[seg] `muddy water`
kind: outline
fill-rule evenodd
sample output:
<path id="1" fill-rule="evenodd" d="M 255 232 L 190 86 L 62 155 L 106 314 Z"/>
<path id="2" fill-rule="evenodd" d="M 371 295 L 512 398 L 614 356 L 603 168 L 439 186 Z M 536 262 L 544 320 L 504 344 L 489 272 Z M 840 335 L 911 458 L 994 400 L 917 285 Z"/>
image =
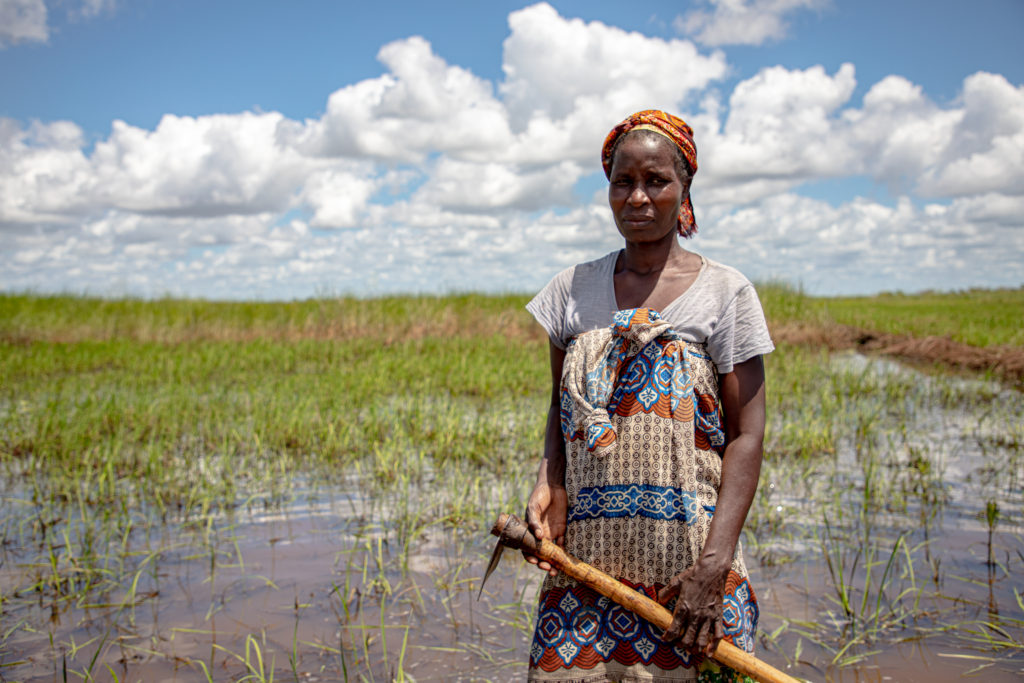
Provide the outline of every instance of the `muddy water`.
<path id="1" fill-rule="evenodd" d="M 0 677 L 5 681 L 204 681 L 267 680 L 284 681 L 522 681 L 540 573 L 508 552 L 478 601 L 479 580 L 493 544 L 481 526 L 497 509 L 463 525 L 401 521 L 395 511 L 435 495 L 429 487 L 406 493 L 371 492 L 365 483 L 352 479 L 333 485 L 301 482 L 284 501 L 255 494 L 230 514 L 209 516 L 191 524 L 138 524 L 109 570 L 130 578 L 71 600 L 29 587 L 47 576 L 47 557 L 37 548 L 2 547 Z M 946 681 L 972 675 L 987 681 L 1019 680 L 1024 673 L 1024 611 L 1017 594 L 1024 591 L 1024 534 L 1022 519 L 1024 463 L 1020 440 L 1021 395 L 995 390 L 997 397 L 936 407 L 937 402 L 903 395 L 904 408 L 874 413 L 871 444 L 846 435 L 838 452 L 809 464 L 766 464 L 760 502 L 781 517 L 776 525 L 763 524 L 746 543 L 748 563 L 761 605 L 761 658 L 794 675 L 816 681 Z M 992 538 L 995 564 L 990 567 L 985 503 L 996 500 L 1001 511 Z M 843 361 L 859 372 L 908 372 L 888 365 L 865 366 L 856 358 Z M 848 584 L 853 616 L 842 608 L 836 585 Z M 19 504 L 6 497 L 2 516 L 9 529 Z"/>
<path id="2" fill-rule="evenodd" d="M 835 455 L 811 469 L 766 468 L 771 499 L 792 523 L 753 554 L 765 561 L 753 573 L 760 587 L 762 645 L 781 655 L 796 675 L 814 680 L 857 681 L 940 681 L 970 676 L 988 680 L 1019 680 L 1024 673 L 1024 536 L 1024 449 L 1023 395 L 983 381 L 927 377 L 893 363 L 853 355 L 835 359 L 836 370 L 866 378 L 864 399 L 855 403 L 850 420 L 866 426 L 843 437 Z M 909 392 L 875 390 L 878 377 L 903 382 Z M 842 607 L 837 585 L 848 585 L 852 615 Z M 989 502 L 999 509 L 994 521 L 985 517 Z M 781 628 L 777 641 L 763 637 Z"/>
<path id="3" fill-rule="evenodd" d="M 125 607 L 122 594 L 108 596 L 107 604 L 11 600 L 4 616 L 4 629 L 15 627 L 3 646 L 3 680 L 62 682 L 66 665 L 70 680 L 83 679 L 88 669 L 97 680 L 177 681 L 234 680 L 253 674 L 285 681 L 389 680 L 402 676 L 411 680 L 514 680 L 522 676 L 538 576 L 517 559 L 502 563 L 479 602 L 476 597 L 489 543 L 482 533 L 469 536 L 454 528 L 429 527 L 414 542 L 415 550 L 406 555 L 393 532 L 360 514 L 359 492 L 335 492 L 327 499 L 321 490 L 313 498 L 304 494 L 276 510 L 262 513 L 240 513 L 198 533 L 178 531 L 161 539 L 160 555 L 141 565 L 135 600 Z M 32 567 L 17 561 L 2 567 L 7 582 Z M 17 628 L 18 623 L 37 623 L 33 628 Z"/>
<path id="4" fill-rule="evenodd" d="M 922 683 L 977 678 L 987 681 L 1017 681 L 1024 675 L 1024 654 L 1020 649 L 1024 633 L 1013 591 L 1022 589 L 1019 578 L 1002 574 L 995 576 L 991 585 L 977 577 L 987 577 L 987 568 L 973 574 L 960 565 L 960 575 L 947 574 L 938 587 L 930 583 L 930 577 L 923 577 L 926 588 L 914 616 L 900 619 L 849 652 L 859 658 L 847 667 L 834 664 L 837 647 L 858 633 L 833 598 L 835 585 L 824 562 L 808 560 L 781 568 L 758 568 L 752 571 L 761 610 L 760 632 L 764 635 L 786 624 L 790 629 L 775 642 L 762 645 L 761 657 L 795 676 L 817 681 L 910 681 Z M 943 558 L 971 557 L 979 548 L 976 534 L 953 533 L 944 537 Z M 987 647 L 969 634 L 943 631 L 954 626 L 995 635 L 995 627 L 1010 635 L 1015 641 L 1011 649 Z M 1000 622 L 997 614 L 988 610 L 993 604 L 1017 622 Z M 820 624 L 821 629 L 801 629 L 800 622 Z"/>

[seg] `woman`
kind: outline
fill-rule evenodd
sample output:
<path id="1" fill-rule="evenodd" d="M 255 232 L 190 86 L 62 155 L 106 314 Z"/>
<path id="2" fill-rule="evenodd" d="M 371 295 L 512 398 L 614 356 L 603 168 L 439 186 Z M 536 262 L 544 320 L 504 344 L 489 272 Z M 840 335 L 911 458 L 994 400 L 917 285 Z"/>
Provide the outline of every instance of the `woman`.
<path id="1" fill-rule="evenodd" d="M 670 606 L 675 620 L 665 634 L 533 557 L 527 559 L 547 570 L 530 657 L 531 681 L 733 680 L 734 673 L 705 658 L 723 637 L 752 652 L 758 607 L 747 580 L 738 538 L 758 482 L 765 417 L 762 355 L 774 350 L 754 287 L 739 272 L 684 249 L 678 240 L 697 231 L 688 189 L 697 167 L 692 131 L 684 121 L 664 112 L 649 110 L 632 115 L 609 133 L 601 155 L 609 184 L 609 202 L 625 248 L 559 273 L 526 307 L 549 333 L 552 387 L 543 458 L 525 516 L 534 534 L 565 546 L 569 552 Z"/>

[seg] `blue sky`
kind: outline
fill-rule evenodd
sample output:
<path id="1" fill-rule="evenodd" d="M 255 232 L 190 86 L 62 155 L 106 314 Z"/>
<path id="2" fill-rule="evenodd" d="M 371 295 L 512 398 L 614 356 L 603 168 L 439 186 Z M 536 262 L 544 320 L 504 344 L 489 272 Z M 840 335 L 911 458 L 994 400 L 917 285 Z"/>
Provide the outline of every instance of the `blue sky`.
<path id="1" fill-rule="evenodd" d="M 947 0 L 897 3 L 812 0 L 748 0 L 646 3 L 639 13 L 618 2 L 279 3 L 253 1 L 0 0 L 0 289 L 225 298 L 293 298 L 329 292 L 535 291 L 558 269 L 617 247 L 597 158 L 603 133 L 633 108 L 669 108 L 694 124 L 701 165 L 692 191 L 701 233 L 688 246 L 760 280 L 783 279 L 820 295 L 1024 284 L 1024 122 L 1024 2 L 983 0 L 967 10 Z"/>

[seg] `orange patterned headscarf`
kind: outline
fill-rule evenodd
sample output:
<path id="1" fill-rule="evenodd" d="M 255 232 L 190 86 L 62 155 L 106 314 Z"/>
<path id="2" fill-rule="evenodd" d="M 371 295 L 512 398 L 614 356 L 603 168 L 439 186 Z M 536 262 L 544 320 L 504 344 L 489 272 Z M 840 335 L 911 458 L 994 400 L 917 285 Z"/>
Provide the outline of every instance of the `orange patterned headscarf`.
<path id="1" fill-rule="evenodd" d="M 639 129 L 650 130 L 667 138 L 681 150 L 690 167 L 691 176 L 697 172 L 696 150 L 692 128 L 681 119 L 660 110 L 644 110 L 631 115 L 616 126 L 607 136 L 602 149 L 602 163 L 606 176 L 610 178 L 613 151 L 618 140 L 628 132 Z M 680 235 L 687 238 L 696 233 L 697 229 L 690 197 L 688 193 L 681 204 L 677 228 Z"/>

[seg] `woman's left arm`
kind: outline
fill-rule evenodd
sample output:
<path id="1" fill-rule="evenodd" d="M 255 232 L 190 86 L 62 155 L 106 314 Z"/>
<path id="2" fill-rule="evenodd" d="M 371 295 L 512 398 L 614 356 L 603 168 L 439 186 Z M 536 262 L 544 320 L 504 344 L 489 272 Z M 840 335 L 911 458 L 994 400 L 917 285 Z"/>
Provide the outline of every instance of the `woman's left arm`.
<path id="1" fill-rule="evenodd" d="M 724 634 L 722 608 L 726 582 L 738 540 L 757 486 L 761 464 L 765 419 L 764 369 L 761 356 L 756 356 L 735 366 L 733 371 L 721 377 L 720 392 L 726 427 L 726 447 L 723 454 L 721 480 L 716 508 L 702 553 L 694 566 L 675 576 L 659 593 L 659 602 L 663 603 L 677 595 L 673 624 L 664 632 L 666 641 L 681 638 L 680 644 L 689 651 L 711 653 Z"/>

